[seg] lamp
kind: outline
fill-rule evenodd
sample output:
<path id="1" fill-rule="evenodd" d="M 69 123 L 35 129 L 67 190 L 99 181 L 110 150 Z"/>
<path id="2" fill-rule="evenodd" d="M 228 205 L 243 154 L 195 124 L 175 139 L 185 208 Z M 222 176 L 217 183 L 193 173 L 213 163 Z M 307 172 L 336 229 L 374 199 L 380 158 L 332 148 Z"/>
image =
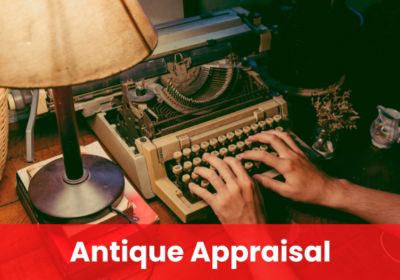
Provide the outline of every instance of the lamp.
<path id="1" fill-rule="evenodd" d="M 147 18 L 137 0 L 82 0 L 78 1 L 60 0 L 2 0 L 1 5 L 2 15 L 16 15 L 12 17 L 0 17 L 1 30 L 0 35 L 0 86 L 11 88 L 52 88 L 55 108 L 64 158 L 53 161 L 41 168 L 31 180 L 29 188 L 30 199 L 36 211 L 46 222 L 57 223 L 87 223 L 107 215 L 111 210 L 111 206 L 117 206 L 123 196 L 124 178 L 120 169 L 110 161 L 94 155 L 81 155 L 71 86 L 108 77 L 132 67 L 141 61 L 153 51 L 157 43 L 157 33 Z"/>

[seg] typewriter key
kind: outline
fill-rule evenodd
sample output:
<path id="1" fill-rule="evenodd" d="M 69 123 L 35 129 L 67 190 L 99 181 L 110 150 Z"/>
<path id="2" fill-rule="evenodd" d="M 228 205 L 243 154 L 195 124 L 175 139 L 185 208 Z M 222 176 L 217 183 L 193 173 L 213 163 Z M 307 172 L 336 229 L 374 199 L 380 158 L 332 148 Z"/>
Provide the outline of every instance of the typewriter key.
<path id="1" fill-rule="evenodd" d="M 221 148 L 219 152 L 222 159 L 226 157 L 228 153 L 228 149 L 225 148 Z"/>
<path id="2" fill-rule="evenodd" d="M 182 164 L 180 163 L 182 158 L 182 153 L 178 151 L 179 152 L 175 152 L 174 155 L 174 157 L 176 161 L 177 164 Z"/>
<path id="3" fill-rule="evenodd" d="M 244 166 L 246 170 L 249 174 L 251 174 L 253 166 L 253 163 L 249 162 L 246 162 Z"/>
<path id="4" fill-rule="evenodd" d="M 260 150 L 263 151 L 267 151 L 268 149 L 268 145 L 263 144 L 261 145 L 260 146 Z"/>
<path id="5" fill-rule="evenodd" d="M 235 158 L 239 160 L 241 162 L 244 160 L 239 156 L 241 155 L 236 155 Z"/>
<path id="6" fill-rule="evenodd" d="M 218 151 L 214 151 L 210 153 L 212 154 L 211 155 L 218 157 L 219 157 L 219 152 Z"/>
<path id="7" fill-rule="evenodd" d="M 244 142 L 247 147 L 247 150 L 251 150 L 252 148 L 252 143 L 249 139 L 245 139 L 245 142 Z"/>
<path id="8" fill-rule="evenodd" d="M 272 118 L 267 118 L 266 121 L 267 125 L 268 123 L 268 128 L 265 129 L 272 129 L 273 127 L 274 119 Z"/>
<path id="9" fill-rule="evenodd" d="M 192 152 L 194 153 L 196 157 L 199 156 L 200 152 L 200 146 L 198 145 L 193 145 L 192 148 Z"/>
<path id="10" fill-rule="evenodd" d="M 275 115 L 273 118 L 277 125 L 278 127 L 279 125 L 280 120 L 281 122 L 282 116 L 281 115 Z"/>
<path id="11" fill-rule="evenodd" d="M 201 150 L 202 154 L 207 153 L 209 148 L 210 143 L 205 141 L 201 143 Z"/>
<path id="12" fill-rule="evenodd" d="M 260 151 L 260 148 L 256 147 L 255 147 L 251 150 L 254 151 Z"/>
<path id="13" fill-rule="evenodd" d="M 197 157 L 193 159 L 193 163 L 194 167 L 201 166 L 202 161 L 201 158 Z"/>
<path id="14" fill-rule="evenodd" d="M 243 131 L 247 136 L 248 138 L 250 136 L 251 128 L 249 126 L 245 126 L 243 129 Z"/>
<path id="15" fill-rule="evenodd" d="M 184 187 L 188 188 L 188 184 L 190 183 L 190 178 L 191 178 L 189 174 L 186 174 L 182 176 L 182 180 Z"/>
<path id="16" fill-rule="evenodd" d="M 279 126 L 274 129 L 277 131 L 282 132 L 284 130 L 283 127 L 282 127 Z"/>
<path id="17" fill-rule="evenodd" d="M 236 145 L 232 144 L 228 146 L 228 150 L 229 150 L 228 156 L 234 156 L 236 153 L 236 149 L 237 149 Z"/>
<path id="18" fill-rule="evenodd" d="M 177 165 L 173 167 L 173 170 L 172 170 L 176 177 L 177 181 L 179 181 L 180 175 L 182 172 L 182 167 L 181 165 Z"/>
<path id="19" fill-rule="evenodd" d="M 218 140 L 215 138 L 211 138 L 209 142 L 212 148 L 212 150 L 216 150 L 217 148 Z"/>
<path id="20" fill-rule="evenodd" d="M 222 135 L 218 137 L 219 144 L 220 148 L 225 147 L 226 139 L 227 139 L 225 135 Z"/>
<path id="21" fill-rule="evenodd" d="M 242 153 L 244 150 L 245 143 L 242 141 L 240 141 L 236 143 L 236 145 L 240 152 Z"/>
<path id="22" fill-rule="evenodd" d="M 191 173 L 192 171 L 192 166 L 193 166 L 192 162 L 188 161 L 184 162 L 183 168 L 185 173 Z"/>
<path id="23" fill-rule="evenodd" d="M 265 131 L 266 129 L 266 122 L 264 121 L 259 121 L 258 124 L 261 130 L 261 131 Z"/>
<path id="24" fill-rule="evenodd" d="M 252 124 L 251 127 L 253 134 L 252 132 L 253 135 L 258 133 L 259 127 L 259 125 L 257 124 Z"/>
<path id="25" fill-rule="evenodd" d="M 192 181 L 196 183 L 197 184 L 198 184 L 200 179 L 199 175 L 197 175 L 197 174 L 193 172 L 191 175 Z"/>
<path id="26" fill-rule="evenodd" d="M 186 161 L 190 161 L 191 159 L 191 154 L 192 152 L 190 148 L 185 148 L 182 153 L 183 155 L 183 159 L 184 163 Z"/>
<path id="27" fill-rule="evenodd" d="M 278 157 L 278 154 L 275 152 L 271 152 L 270 154 Z"/>
<path id="28" fill-rule="evenodd" d="M 243 136 L 243 131 L 241 129 L 237 129 L 236 131 L 235 129 L 235 135 L 239 141 L 242 140 Z"/>
<path id="29" fill-rule="evenodd" d="M 232 132 L 230 132 L 226 134 L 226 138 L 228 139 L 228 143 L 231 144 L 235 143 L 234 142 L 234 140 L 235 134 Z"/>
<path id="30" fill-rule="evenodd" d="M 207 189 L 208 188 L 210 184 L 209 181 L 205 180 L 202 180 L 201 183 L 201 187 Z"/>

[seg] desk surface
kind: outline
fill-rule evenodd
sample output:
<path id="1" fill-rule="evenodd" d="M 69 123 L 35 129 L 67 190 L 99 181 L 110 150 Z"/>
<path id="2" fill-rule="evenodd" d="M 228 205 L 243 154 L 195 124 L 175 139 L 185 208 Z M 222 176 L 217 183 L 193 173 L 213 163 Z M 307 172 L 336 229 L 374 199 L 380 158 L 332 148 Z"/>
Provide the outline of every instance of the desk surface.
<path id="1" fill-rule="evenodd" d="M 369 131 L 365 129 L 343 133 L 339 142 L 338 152 L 335 158 L 329 161 L 322 161 L 318 162 L 322 169 L 331 175 L 347 179 L 355 183 L 368 187 L 396 193 L 400 193 L 400 160 L 400 150 L 398 144 L 388 150 L 379 150 L 371 145 Z M 2 181 L 0 183 L 0 223 L 18 224 L 31 223 L 15 191 L 16 171 L 29 165 L 26 161 L 24 142 L 26 122 L 10 124 L 8 156 Z M 293 221 L 297 223 L 362 223 L 362 221 L 353 216 L 326 208 L 292 202 L 282 198 L 271 192 L 266 192 L 265 197 L 270 218 L 272 223 L 284 223 Z M 35 131 L 35 163 L 54 156 L 61 154 L 61 150 L 55 116 L 50 116 L 43 119 L 37 120 Z M 154 198 L 147 201 L 154 211 L 159 215 L 161 223 L 180 223 L 179 219 L 159 198 Z M 78 125 L 81 145 L 86 145 L 98 140 L 82 117 L 78 113 Z M 203 222 L 214 222 L 214 218 Z"/>

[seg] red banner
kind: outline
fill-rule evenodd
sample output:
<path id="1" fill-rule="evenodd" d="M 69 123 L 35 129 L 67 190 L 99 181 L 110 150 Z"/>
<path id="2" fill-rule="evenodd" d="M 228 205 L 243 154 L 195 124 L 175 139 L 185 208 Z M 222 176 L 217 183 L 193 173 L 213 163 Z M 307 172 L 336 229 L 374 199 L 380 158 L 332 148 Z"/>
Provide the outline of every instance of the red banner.
<path id="1" fill-rule="evenodd" d="M 0 279 L 149 279 L 258 279 L 400 279 L 400 225 L 384 225 L 380 226 L 368 225 L 139 225 L 51 225 L 0 225 Z"/>

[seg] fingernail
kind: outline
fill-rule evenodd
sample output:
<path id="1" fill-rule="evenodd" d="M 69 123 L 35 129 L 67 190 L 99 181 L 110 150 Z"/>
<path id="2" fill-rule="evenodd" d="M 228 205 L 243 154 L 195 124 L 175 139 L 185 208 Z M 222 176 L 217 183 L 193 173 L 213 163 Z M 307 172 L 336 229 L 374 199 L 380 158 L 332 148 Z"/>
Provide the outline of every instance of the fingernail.
<path id="1" fill-rule="evenodd" d="M 257 174 L 252 177 L 252 178 L 258 181 L 261 179 L 261 176 Z"/>
<path id="2" fill-rule="evenodd" d="M 199 167 L 195 167 L 193 171 L 196 172 L 197 172 Z"/>
<path id="3" fill-rule="evenodd" d="M 244 153 L 240 153 L 242 154 L 239 154 L 239 157 L 243 158 Z"/>
<path id="4" fill-rule="evenodd" d="M 190 190 L 194 184 L 193 182 L 190 182 L 188 186 L 189 188 Z"/>

